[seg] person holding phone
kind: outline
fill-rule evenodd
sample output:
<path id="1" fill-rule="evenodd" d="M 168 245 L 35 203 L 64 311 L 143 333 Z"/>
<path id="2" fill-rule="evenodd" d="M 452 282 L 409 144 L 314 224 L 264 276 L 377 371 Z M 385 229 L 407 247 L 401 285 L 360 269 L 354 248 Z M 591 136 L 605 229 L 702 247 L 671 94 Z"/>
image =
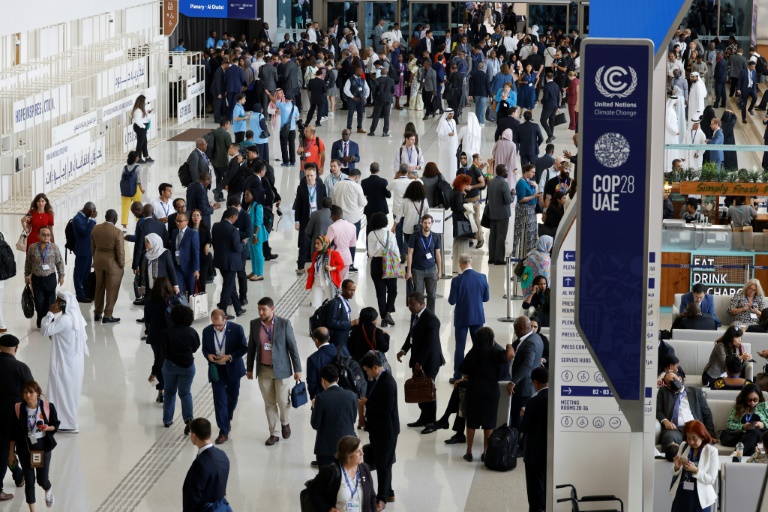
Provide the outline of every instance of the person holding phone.
<path id="1" fill-rule="evenodd" d="M 672 484 L 669 493 L 674 497 L 671 512 L 710 512 L 717 498 L 717 493 L 714 488 L 718 478 L 718 471 L 720 466 L 717 449 L 712 444 L 712 439 L 704 424 L 697 420 L 686 422 L 683 428 L 683 435 L 685 440 L 680 446 L 674 459 Z"/>
<path id="2" fill-rule="evenodd" d="M 759 280 L 754 278 L 747 281 L 743 289 L 734 295 L 730 303 L 728 311 L 732 318 L 732 323 L 737 325 L 748 326 L 758 324 L 761 312 L 766 306 L 763 291 Z"/>

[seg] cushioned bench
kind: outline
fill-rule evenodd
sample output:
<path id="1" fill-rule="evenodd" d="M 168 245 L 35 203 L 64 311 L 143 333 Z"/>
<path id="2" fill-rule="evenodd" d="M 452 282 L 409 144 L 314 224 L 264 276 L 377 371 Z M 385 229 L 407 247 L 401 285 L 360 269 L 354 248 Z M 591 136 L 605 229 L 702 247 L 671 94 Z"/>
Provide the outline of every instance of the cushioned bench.
<path id="1" fill-rule="evenodd" d="M 707 402 L 710 409 L 716 434 L 719 435 L 719 432 L 727 429 L 727 421 L 734 401 L 729 399 L 725 400 L 711 399 L 707 398 Z M 718 451 L 719 455 L 729 455 L 734 451 L 734 447 L 726 447 L 718 443 L 713 445 Z M 656 438 L 657 448 L 660 452 L 662 447 L 658 444 L 660 433 L 663 428 L 657 421 L 656 432 Z"/>
<path id="2" fill-rule="evenodd" d="M 669 340 L 670 345 L 674 348 L 677 357 L 686 375 L 685 385 L 701 386 L 702 383 L 701 378 L 703 371 L 708 361 L 714 346 L 714 342 L 708 341 Z M 747 363 L 745 371 L 746 378 L 753 381 L 753 363 Z M 747 343 L 743 343 L 744 348 L 747 352 L 751 352 L 751 345 Z"/>

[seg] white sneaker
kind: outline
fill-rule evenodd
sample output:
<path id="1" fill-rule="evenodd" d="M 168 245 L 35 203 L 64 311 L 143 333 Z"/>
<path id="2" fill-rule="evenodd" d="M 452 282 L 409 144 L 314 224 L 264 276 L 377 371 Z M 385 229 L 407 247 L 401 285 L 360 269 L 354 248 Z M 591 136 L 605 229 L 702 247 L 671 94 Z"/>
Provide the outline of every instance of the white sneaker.
<path id="1" fill-rule="evenodd" d="M 330 113 L 329 111 L 329 116 L 335 116 L 335 114 L 332 110 Z"/>
<path id="2" fill-rule="evenodd" d="M 327 121 L 328 119 L 328 117 L 326 116 L 321 118 L 321 122 Z"/>
<path id="3" fill-rule="evenodd" d="M 52 492 L 52 490 L 49 490 L 45 492 L 45 498 L 46 506 L 49 508 L 53 507 L 55 500 L 54 501 L 54 496 Z"/>

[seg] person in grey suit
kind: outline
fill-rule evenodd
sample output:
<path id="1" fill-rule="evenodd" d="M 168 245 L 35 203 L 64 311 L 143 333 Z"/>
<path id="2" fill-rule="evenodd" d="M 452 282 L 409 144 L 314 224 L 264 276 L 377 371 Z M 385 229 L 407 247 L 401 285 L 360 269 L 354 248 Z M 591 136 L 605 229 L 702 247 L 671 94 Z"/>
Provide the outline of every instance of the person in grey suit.
<path id="1" fill-rule="evenodd" d="M 207 142 L 202 138 L 196 139 L 196 147 L 190 154 L 187 159 L 192 179 L 192 183 L 199 181 L 200 175 L 204 173 L 210 173 L 214 176 L 214 170 L 209 158 L 206 154 L 207 146 Z"/>
<path id="2" fill-rule="evenodd" d="M 311 214 L 309 221 L 305 229 L 306 234 L 310 240 L 314 240 L 319 236 L 326 236 L 329 227 L 333 222 L 331 215 L 330 209 L 333 203 L 331 197 L 324 197 L 321 202 L 319 209 Z"/>
<path id="3" fill-rule="evenodd" d="M 425 70 L 423 74 L 422 83 L 422 97 L 424 105 L 425 114 L 423 120 L 427 119 L 430 114 L 433 118 L 435 115 L 435 111 L 433 103 L 433 98 L 436 92 L 437 86 L 437 78 L 436 71 L 431 66 L 431 62 L 425 59 L 423 65 Z"/>
<path id="4" fill-rule="evenodd" d="M 283 439 L 288 439 L 291 434 L 289 419 L 290 406 L 289 401 L 291 374 L 297 383 L 301 380 L 301 362 L 295 337 L 290 320 L 275 316 L 273 300 L 267 296 L 258 301 L 258 310 L 259 318 L 251 321 L 246 366 L 246 375 L 249 380 L 253 380 L 254 376 L 258 377 L 260 390 L 264 401 L 270 435 L 264 445 L 273 447 L 280 439 L 277 435 L 282 434 Z M 278 421 L 282 427 L 278 431 Z"/>
<path id="5" fill-rule="evenodd" d="M 661 424 L 662 429 L 659 438 L 662 450 L 666 458 L 671 462 L 677 453 L 680 444 L 683 440 L 682 429 L 685 423 L 694 419 L 702 422 L 713 439 L 713 443 L 717 443 L 717 437 L 713 422 L 712 414 L 703 393 L 702 388 L 690 386 L 685 388 L 682 378 L 674 372 L 667 372 L 664 377 L 664 386 L 658 390 L 657 397 L 656 418 Z"/>
<path id="6" fill-rule="evenodd" d="M 540 366 L 544 347 L 542 339 L 532 328 L 529 319 L 522 315 L 514 322 L 514 330 L 519 342 L 512 366 L 512 375 L 511 380 L 507 386 L 507 391 L 512 397 L 510 421 L 510 426 L 518 429 L 520 421 L 520 412 L 535 391 L 531 378 L 531 374 L 534 369 Z"/>
<path id="7" fill-rule="evenodd" d="M 385 33 L 386 29 L 385 27 L 386 21 L 383 19 L 381 19 L 374 29 L 373 39 L 373 43 L 376 53 L 380 53 L 384 50 L 384 46 L 381 40 L 381 36 Z M 390 44 L 392 43 L 390 40 Z"/>
<path id="8" fill-rule="evenodd" d="M 292 93 L 296 100 L 297 108 L 301 113 L 299 77 L 299 73 L 297 65 L 290 57 L 287 53 L 282 56 L 282 63 L 277 67 L 278 77 L 278 83 L 282 83 L 283 91 Z"/>
<path id="9" fill-rule="evenodd" d="M 277 84 L 278 78 L 277 69 L 274 64 L 277 60 L 277 56 L 273 56 L 265 61 L 265 64 L 259 68 L 259 79 L 263 86 L 263 90 L 268 92 L 272 95 L 274 95 L 277 88 Z M 261 98 L 261 105 L 266 107 L 269 103 L 269 99 L 265 91 Z"/>
<path id="10" fill-rule="evenodd" d="M 354 428 L 357 416 L 357 397 L 355 393 L 338 386 L 339 375 L 336 366 L 330 364 L 323 367 L 320 372 L 321 382 L 324 392 L 319 394 L 314 398 L 311 416 L 311 427 L 317 431 L 314 448 L 314 452 L 317 458 L 313 466 L 324 466 L 333 463 L 339 440 L 346 435 L 355 436 Z"/>
<path id="11" fill-rule="evenodd" d="M 505 264 L 505 240 L 512 211 L 510 206 L 514 201 L 507 180 L 508 169 L 505 165 L 499 163 L 496 167 L 496 175 L 489 183 L 487 189 L 487 200 L 488 216 L 490 220 L 489 251 L 489 265 L 500 265 Z"/>

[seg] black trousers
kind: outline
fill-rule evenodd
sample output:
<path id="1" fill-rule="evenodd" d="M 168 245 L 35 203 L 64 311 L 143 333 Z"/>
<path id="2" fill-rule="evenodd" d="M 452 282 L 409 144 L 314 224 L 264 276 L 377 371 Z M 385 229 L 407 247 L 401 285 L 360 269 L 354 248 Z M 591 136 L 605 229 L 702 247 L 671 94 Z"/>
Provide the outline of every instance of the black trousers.
<path id="1" fill-rule="evenodd" d="M 378 125 L 379 118 L 383 117 L 384 121 L 383 132 L 385 134 L 389 132 L 390 117 L 391 103 L 375 103 L 372 118 L 372 123 L 370 128 L 369 133 L 374 133 Z"/>
<path id="2" fill-rule="evenodd" d="M 546 510 L 546 483 L 547 469 L 546 464 L 539 464 L 535 465 L 526 463 L 525 468 L 526 484 L 529 507 L 529 512 L 542 512 Z"/>
<path id="3" fill-rule="evenodd" d="M 31 504 L 36 503 L 34 486 L 37 478 L 38 485 L 46 491 L 50 490 L 52 485 L 49 479 L 49 473 L 52 451 L 44 451 L 44 465 L 40 468 L 35 468 L 31 467 L 30 453 L 25 445 L 18 444 L 19 448 L 18 453 L 20 462 L 24 472 L 25 482 L 25 487 L 26 503 Z"/>
<path id="4" fill-rule="evenodd" d="M 521 409 L 525 406 L 530 397 L 521 397 L 519 394 L 519 390 L 515 390 L 517 391 L 512 397 L 511 404 L 510 427 L 515 428 L 519 430 L 519 426 L 521 418 L 520 413 Z"/>
<path id="5" fill-rule="evenodd" d="M 327 110 L 327 105 L 328 101 L 326 97 L 322 97 L 324 98 L 319 102 L 314 102 L 310 101 L 310 105 L 305 124 L 309 125 L 316 110 L 317 110 L 316 126 L 320 126 L 321 122 L 321 118 Z"/>
<path id="6" fill-rule="evenodd" d="M 397 437 L 390 439 L 380 439 L 378 435 L 370 434 L 369 439 L 374 454 L 377 476 L 377 501 L 386 501 L 387 497 L 394 497 L 394 492 L 392 488 L 392 466 L 395 461 L 395 454 L 397 442 Z"/>
<path id="7" fill-rule="evenodd" d="M 298 236 L 298 248 L 297 269 L 303 269 L 306 263 L 311 262 L 312 252 L 312 242 L 305 233 L 307 223 L 300 222 Z"/>
<path id="8" fill-rule="evenodd" d="M 428 115 L 434 115 L 434 107 L 433 102 L 434 92 L 430 91 L 422 91 L 422 97 L 424 105 L 425 117 Z"/>
<path id="9" fill-rule="evenodd" d="M 383 318 L 386 314 L 395 312 L 395 303 L 397 295 L 397 279 L 382 279 L 382 257 L 373 257 L 371 260 L 370 273 L 376 292 L 379 314 Z"/>
<path id="10" fill-rule="evenodd" d="M 219 124 L 221 120 L 227 118 L 227 110 L 226 97 L 223 93 L 221 98 L 214 97 L 213 102 L 213 108 L 214 122 Z"/>
<path id="11" fill-rule="evenodd" d="M 466 425 L 466 422 L 464 417 L 459 416 L 460 399 L 459 388 L 454 387 L 447 406 L 443 416 L 438 420 L 447 422 L 452 414 L 456 415 L 452 429 L 454 431 L 458 434 L 464 434 Z"/>
<path id="12" fill-rule="evenodd" d="M 730 77 L 729 80 L 730 84 L 729 91 L 729 97 L 733 97 L 734 96 L 737 89 L 739 78 L 737 77 Z"/>
<path id="13" fill-rule="evenodd" d="M 295 144 L 296 130 L 290 130 L 287 137 L 283 136 L 281 132 L 280 137 L 280 142 L 282 161 L 284 163 L 288 162 L 293 165 L 296 161 L 296 151 Z"/>
<path id="14" fill-rule="evenodd" d="M 225 178 L 227 173 L 227 167 L 214 167 L 214 171 L 216 178 L 216 186 L 213 191 L 216 198 L 218 199 L 219 196 L 224 189 L 223 185 L 224 185 Z"/>
<path id="15" fill-rule="evenodd" d="M 154 343 L 150 343 L 154 357 L 151 371 L 157 380 L 156 390 L 161 391 L 164 389 L 164 379 L 162 369 L 165 360 L 164 351 L 159 340 Z"/>
<path id="16" fill-rule="evenodd" d="M 57 285 L 56 272 L 46 276 L 37 276 L 33 274 L 31 278 L 34 297 L 35 307 L 37 314 L 37 320 L 40 321 L 45 317 L 51 305 L 55 302 L 56 298 L 55 294 Z"/>
<path id="17" fill-rule="evenodd" d="M 757 101 L 757 93 L 754 91 L 750 91 L 746 96 L 742 95 L 741 100 L 742 107 L 741 108 L 742 120 L 746 120 L 746 114 L 747 110 L 752 111 L 754 108 Z M 747 107 L 747 98 L 751 98 L 751 101 L 749 107 Z"/>
<path id="18" fill-rule="evenodd" d="M 136 151 L 140 157 L 148 158 L 147 139 L 147 132 L 146 128 L 141 128 L 134 124 L 133 129 L 136 134 Z"/>
<path id="19" fill-rule="evenodd" d="M 231 302 L 236 312 L 243 310 L 237 294 L 235 281 L 236 277 L 236 271 L 226 270 L 220 270 L 222 275 L 223 283 L 222 290 L 219 303 L 217 308 L 227 311 L 228 304 Z"/>
<path id="20" fill-rule="evenodd" d="M 540 119 L 540 121 L 549 138 L 553 137 L 555 125 L 554 124 L 554 119 L 556 114 L 556 110 L 543 110 Z"/>
<path id="21" fill-rule="evenodd" d="M 248 281 L 247 274 L 245 270 L 247 257 L 243 254 L 242 256 L 243 264 L 243 269 L 236 272 L 239 292 L 239 296 L 240 302 L 247 298 L 247 291 Z"/>

